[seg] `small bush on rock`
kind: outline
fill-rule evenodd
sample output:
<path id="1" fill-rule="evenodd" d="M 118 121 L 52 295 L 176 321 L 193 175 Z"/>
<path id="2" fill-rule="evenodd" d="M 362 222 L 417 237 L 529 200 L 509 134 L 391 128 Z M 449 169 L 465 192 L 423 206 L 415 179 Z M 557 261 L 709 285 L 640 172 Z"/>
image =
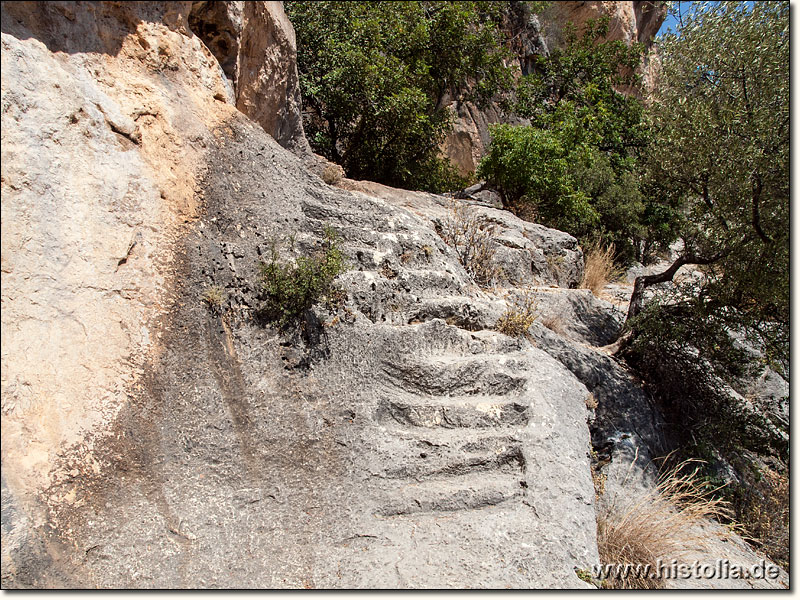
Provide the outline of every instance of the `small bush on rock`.
<path id="1" fill-rule="evenodd" d="M 309 256 L 302 256 L 296 259 L 293 264 L 280 261 L 277 247 L 273 245 L 270 260 L 261 264 L 262 292 L 263 305 L 257 311 L 258 316 L 266 322 L 276 324 L 279 328 L 284 329 L 304 315 L 313 305 L 331 295 L 335 295 L 333 280 L 345 270 L 345 260 L 337 245 L 334 232 L 328 228 L 320 248 Z"/>
<path id="2" fill-rule="evenodd" d="M 494 283 L 500 278 L 501 272 L 494 259 L 496 248 L 493 238 L 497 228 L 483 217 L 472 214 L 466 205 L 454 202 L 452 206 L 452 217 L 446 219 L 437 230 L 445 243 L 455 249 L 460 262 L 475 282 L 483 286 L 488 286 Z"/>
<path id="3" fill-rule="evenodd" d="M 339 183 L 342 179 L 343 175 L 343 169 L 339 166 L 331 163 L 327 165 L 324 169 L 322 174 L 322 178 L 325 183 L 329 185 L 335 185 Z"/>
<path id="4" fill-rule="evenodd" d="M 506 335 L 513 337 L 519 337 L 525 334 L 533 324 L 538 315 L 536 311 L 536 301 L 532 290 L 528 289 L 520 296 L 515 297 L 513 301 L 509 303 L 507 309 L 497 322 L 496 326 L 496 330 Z"/>

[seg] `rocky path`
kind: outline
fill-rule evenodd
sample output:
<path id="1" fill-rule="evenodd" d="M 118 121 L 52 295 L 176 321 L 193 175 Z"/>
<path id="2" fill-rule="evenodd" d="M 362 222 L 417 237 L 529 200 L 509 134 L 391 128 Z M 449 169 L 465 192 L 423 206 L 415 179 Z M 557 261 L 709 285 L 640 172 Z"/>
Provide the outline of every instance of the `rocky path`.
<path id="1" fill-rule="evenodd" d="M 342 277 L 356 312 L 355 332 L 335 327 L 328 331 L 330 362 L 315 367 L 315 376 L 345 386 L 338 377 L 348 362 L 351 392 L 343 397 L 354 410 L 354 429 L 345 441 L 357 453 L 354 469 L 360 488 L 350 512 L 353 534 L 337 554 L 344 585 L 362 586 L 378 579 L 390 587 L 585 587 L 574 571 L 595 559 L 593 489 L 589 470 L 586 389 L 557 362 L 526 342 L 491 330 L 506 302 L 477 289 L 429 224 L 373 198 L 349 195 L 320 207 L 310 201 L 302 206 L 315 231 L 329 224 L 338 230 L 353 270 Z M 354 370 L 351 355 L 360 355 Z"/>

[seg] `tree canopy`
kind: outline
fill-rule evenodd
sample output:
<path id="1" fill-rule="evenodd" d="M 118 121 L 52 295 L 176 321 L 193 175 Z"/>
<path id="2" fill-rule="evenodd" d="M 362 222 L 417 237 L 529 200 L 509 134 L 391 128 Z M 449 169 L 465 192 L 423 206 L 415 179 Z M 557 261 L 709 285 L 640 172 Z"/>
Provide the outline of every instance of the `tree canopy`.
<path id="1" fill-rule="evenodd" d="M 702 5 L 684 19 L 676 34 L 667 35 L 660 43 L 663 71 L 649 114 L 652 140 L 646 164 L 654 192 L 670 198 L 681 207 L 679 234 L 684 249 L 673 267 L 663 274 L 638 280 L 628 317 L 636 317 L 642 308 L 641 291 L 649 285 L 671 279 L 682 264 L 702 265 L 703 276 L 686 294 L 664 306 L 658 318 L 679 311 L 739 332 L 760 347 L 771 364 L 786 374 L 788 367 L 789 318 L 789 2 L 728 2 Z M 705 335 L 689 341 L 703 350 L 707 340 L 709 352 L 717 343 L 714 335 Z M 669 332 L 662 325 L 660 337 Z"/>
<path id="2" fill-rule="evenodd" d="M 638 159 L 648 142 L 643 120 L 643 104 L 636 96 L 623 94 L 620 89 L 635 89 L 638 81 L 635 69 L 641 61 L 643 48 L 640 44 L 628 45 L 621 41 L 607 41 L 609 19 L 603 18 L 590 23 L 581 37 L 572 29 L 567 29 L 564 48 L 555 48 L 549 55 L 536 57 L 533 72 L 522 79 L 516 90 L 514 112 L 531 120 L 530 126 L 495 126 L 492 131 L 492 143 L 488 154 L 479 166 L 478 173 L 500 189 L 506 202 L 512 206 L 521 203 L 533 208 L 537 220 L 549 226 L 569 232 L 585 242 L 598 237 L 605 243 L 615 244 L 619 261 L 645 260 L 656 242 L 665 243 L 667 235 L 654 235 L 673 214 L 642 194 Z M 659 223 L 651 217 L 659 214 Z"/>
<path id="3" fill-rule="evenodd" d="M 298 62 L 304 106 L 306 131 L 313 149 L 343 166 L 349 177 L 369 179 L 402 187 L 418 187 L 440 191 L 455 180 L 455 170 L 439 156 L 440 146 L 451 126 L 452 115 L 447 106 L 450 99 L 471 100 L 482 103 L 512 84 L 511 70 L 504 63 L 507 54 L 498 25 L 504 2 L 450 2 L 438 1 L 378 2 L 294 2 L 285 5 L 298 38 Z"/>

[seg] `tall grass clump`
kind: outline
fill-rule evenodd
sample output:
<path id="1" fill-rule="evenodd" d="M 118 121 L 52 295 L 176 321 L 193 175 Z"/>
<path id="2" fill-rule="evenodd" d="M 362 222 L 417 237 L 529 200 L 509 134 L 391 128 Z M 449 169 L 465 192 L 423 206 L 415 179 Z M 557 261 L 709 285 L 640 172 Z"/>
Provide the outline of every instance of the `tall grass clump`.
<path id="1" fill-rule="evenodd" d="M 602 565 L 650 565 L 650 575 L 642 571 L 614 572 L 601 585 L 615 589 L 658 589 L 664 587 L 664 582 L 657 574 L 657 563 L 660 559 L 663 564 L 694 550 L 701 550 L 714 534 L 698 526 L 710 519 L 729 519 L 731 514 L 728 505 L 717 493 L 719 488 L 709 488 L 698 474 L 699 466 L 692 465 L 697 461 L 684 461 L 661 475 L 656 487 L 651 491 L 621 504 L 619 496 L 608 505 L 601 500 L 598 515 L 598 548 Z"/>
<path id="2" fill-rule="evenodd" d="M 524 335 L 533 324 L 538 316 L 536 298 L 532 289 L 528 288 L 520 296 L 515 296 L 511 302 L 507 301 L 507 309 L 497 321 L 495 328 L 499 332 L 512 337 L 520 337 Z"/>
<path id="3" fill-rule="evenodd" d="M 605 247 L 599 242 L 594 242 L 586 247 L 585 252 L 585 265 L 584 274 L 580 286 L 582 288 L 591 290 L 596 297 L 609 282 L 614 280 L 620 275 L 620 271 L 614 266 L 615 245 L 611 244 Z"/>

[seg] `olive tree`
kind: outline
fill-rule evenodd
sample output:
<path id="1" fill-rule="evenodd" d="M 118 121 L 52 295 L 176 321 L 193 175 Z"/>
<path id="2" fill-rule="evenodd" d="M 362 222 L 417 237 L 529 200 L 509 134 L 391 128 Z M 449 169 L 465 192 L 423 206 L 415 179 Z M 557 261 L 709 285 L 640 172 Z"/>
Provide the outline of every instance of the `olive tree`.
<path id="1" fill-rule="evenodd" d="M 678 335 L 677 321 L 703 323 L 701 329 L 707 332 L 710 322 L 748 338 L 774 366 L 785 373 L 788 368 L 789 316 L 789 126 L 790 122 L 789 31 L 789 2 L 723 2 L 719 3 L 695 3 L 695 11 L 683 17 L 677 32 L 664 37 L 659 44 L 663 67 L 657 93 L 648 110 L 652 135 L 647 166 L 653 192 L 673 199 L 681 207 L 680 236 L 683 248 L 674 263 L 662 273 L 636 278 L 628 315 L 629 326 L 638 318 L 639 329 L 680 344 L 691 344 L 702 352 L 720 348 L 718 335 L 700 335 L 695 339 L 686 339 L 686 330 Z M 650 286 L 672 280 L 683 265 L 697 265 L 702 274 L 682 296 L 643 312 L 644 290 Z"/>

